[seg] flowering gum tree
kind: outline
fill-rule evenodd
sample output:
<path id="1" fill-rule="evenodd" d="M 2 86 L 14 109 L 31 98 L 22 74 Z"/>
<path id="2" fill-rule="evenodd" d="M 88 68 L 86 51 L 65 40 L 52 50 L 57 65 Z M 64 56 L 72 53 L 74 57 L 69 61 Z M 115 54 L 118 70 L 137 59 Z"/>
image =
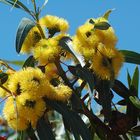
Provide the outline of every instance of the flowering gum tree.
<path id="1" fill-rule="evenodd" d="M 0 134 L 5 136 L 1 136 L 0 139 L 10 138 L 12 136 L 16 136 L 12 139 L 20 139 L 24 140 L 28 139 L 35 140 L 63 140 L 71 140 L 73 139 L 78 140 L 82 139 L 87 140 L 99 139 L 104 140 L 118 140 L 129 139 L 133 136 L 140 136 L 140 127 L 138 123 L 140 115 L 140 102 L 138 96 L 139 71 L 137 66 L 132 77 L 127 72 L 128 83 L 129 87 L 127 87 L 120 81 L 117 78 L 122 66 L 125 62 L 129 63 L 140 64 L 140 54 L 132 51 L 124 50 L 118 50 L 116 47 L 117 37 L 113 28 L 110 24 L 108 18 L 112 10 L 108 10 L 102 17 L 88 19 L 78 27 L 74 36 L 68 34 L 69 25 L 67 20 L 53 15 L 46 15 L 40 18 L 40 13 L 47 3 L 47 0 L 39 9 L 35 0 L 31 0 L 31 4 L 33 5 L 33 9 L 29 9 L 25 4 L 18 0 L 0 0 L 1 3 L 12 6 L 12 8 L 18 8 L 24 11 L 30 15 L 33 19 L 23 18 L 20 23 L 16 35 L 15 47 L 17 53 L 28 54 L 29 57 L 24 61 L 19 70 L 16 70 L 10 66 L 11 61 L 6 61 L 0 60 L 0 92 L 1 102 L 5 101 L 3 109 L 3 116 L 0 120 L 1 128 Z M 115 105 L 112 100 L 115 94 L 116 94 L 123 98 Z M 99 105 L 101 109 L 99 114 L 92 109 Z M 124 111 L 121 111 L 117 105 L 121 105 Z M 92 104 L 93 101 L 97 103 Z"/>

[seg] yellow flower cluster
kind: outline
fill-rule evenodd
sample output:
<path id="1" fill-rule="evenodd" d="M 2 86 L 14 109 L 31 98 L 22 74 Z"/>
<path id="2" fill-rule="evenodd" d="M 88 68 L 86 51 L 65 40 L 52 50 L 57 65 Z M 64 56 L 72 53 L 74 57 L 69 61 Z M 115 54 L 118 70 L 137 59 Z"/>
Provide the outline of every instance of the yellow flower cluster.
<path id="1" fill-rule="evenodd" d="M 85 24 L 81 26 L 77 29 L 76 34 L 73 38 L 74 48 L 77 52 L 84 56 L 85 60 L 91 63 L 91 67 L 90 67 L 98 77 L 104 80 L 112 80 L 117 77 L 117 76 L 122 65 L 124 60 L 123 56 L 115 47 L 117 42 L 117 38 L 112 27 L 108 27 L 107 29 L 97 28 L 96 29 L 96 25 L 105 26 L 105 25 L 109 25 L 108 20 L 103 17 L 99 17 L 101 18 L 93 19 L 89 19 Z"/>
<path id="2" fill-rule="evenodd" d="M 47 16 L 41 18 L 38 23 L 40 25 L 43 35 L 44 33 L 45 38 L 43 37 L 40 31 L 37 26 L 33 27 L 29 32 L 23 43 L 22 47 L 20 52 L 23 53 L 32 53 L 35 59 L 38 60 L 40 65 L 45 65 L 50 62 L 54 62 L 55 58 L 57 58 L 62 51 L 61 47 L 59 45 L 59 41 L 62 37 L 67 36 L 68 36 L 65 32 L 68 30 L 69 26 L 68 22 L 62 18 L 60 18 L 56 16 L 47 15 Z M 60 33 L 58 34 L 54 36 L 54 35 L 57 31 L 58 32 Z M 46 28 L 48 31 L 48 35 L 46 35 Z M 52 33 L 52 35 L 50 38 L 50 34 Z"/>
<path id="3" fill-rule="evenodd" d="M 42 37 L 38 28 L 36 26 L 32 28 L 29 32 L 27 36 L 24 41 L 23 45 L 22 46 L 21 53 L 30 53 L 35 46 L 35 44 L 39 42 L 40 41 Z"/>
<path id="4" fill-rule="evenodd" d="M 65 19 L 57 17 L 57 16 L 48 15 L 44 17 L 42 17 L 39 21 L 40 25 L 43 27 L 45 27 L 51 30 L 52 29 L 56 29 L 56 31 L 65 32 L 69 29 L 69 25 L 67 21 Z"/>
<path id="5" fill-rule="evenodd" d="M 9 97 L 6 101 L 3 111 L 4 116 L 8 123 L 10 127 L 16 130 L 24 130 L 28 128 L 29 124 L 34 128 L 36 127 L 36 124 L 39 118 L 43 115 L 46 108 L 45 101 L 44 103 L 43 97 L 46 97 L 51 100 L 66 101 L 69 99 L 72 93 L 72 90 L 68 87 L 62 84 L 59 85 L 55 87 L 49 82 L 49 80 L 45 74 L 38 68 L 33 68 L 27 67 L 29 68 L 26 68 L 16 72 L 10 76 L 9 81 L 8 79 L 7 87 L 11 92 L 13 96 Z"/>
<path id="6" fill-rule="evenodd" d="M 36 60 L 38 60 L 40 65 L 44 65 L 48 63 L 50 63 L 55 61 L 55 57 L 56 59 L 62 51 L 61 47 L 59 45 L 59 40 L 63 37 L 67 35 L 64 34 L 60 34 L 60 35 L 47 39 L 41 39 L 36 45 L 33 51 L 33 55 Z"/>

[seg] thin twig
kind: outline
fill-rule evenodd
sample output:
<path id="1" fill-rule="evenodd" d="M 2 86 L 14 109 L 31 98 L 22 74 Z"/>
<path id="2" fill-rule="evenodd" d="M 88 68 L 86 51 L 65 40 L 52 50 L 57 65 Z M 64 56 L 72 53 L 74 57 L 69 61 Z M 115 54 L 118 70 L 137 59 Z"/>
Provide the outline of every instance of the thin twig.
<path id="1" fill-rule="evenodd" d="M 13 95 L 12 92 L 2 85 L 0 85 L 0 87 L 6 91 L 7 92 L 11 94 L 9 95 Z"/>
<path id="2" fill-rule="evenodd" d="M 7 96 L 0 101 L 0 104 L 4 101 L 12 95 L 8 95 L 10 96 Z"/>

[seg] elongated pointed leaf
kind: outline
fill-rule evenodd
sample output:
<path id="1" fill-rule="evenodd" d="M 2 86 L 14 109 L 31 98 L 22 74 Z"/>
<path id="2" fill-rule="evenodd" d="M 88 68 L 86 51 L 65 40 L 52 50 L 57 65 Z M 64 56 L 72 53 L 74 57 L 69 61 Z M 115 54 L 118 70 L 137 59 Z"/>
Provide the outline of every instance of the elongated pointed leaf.
<path id="1" fill-rule="evenodd" d="M 140 100 L 135 96 L 131 96 L 129 97 L 130 101 L 134 104 L 133 105 L 139 109 L 140 109 Z"/>
<path id="2" fill-rule="evenodd" d="M 46 98 L 44 98 L 45 101 L 47 105 L 48 105 L 57 111 L 61 114 L 62 114 L 63 118 L 65 119 L 65 123 L 67 123 L 67 127 L 70 128 L 71 128 L 71 130 L 75 137 L 78 138 L 78 134 L 79 135 L 81 136 L 83 140 L 91 140 L 91 135 L 86 125 L 77 113 L 69 109 L 68 108 L 65 104 L 62 103 L 49 100 Z"/>
<path id="3" fill-rule="evenodd" d="M 53 135 L 52 129 L 50 125 L 51 124 L 48 124 L 45 120 L 43 116 L 41 119 L 40 118 L 37 124 L 37 129 L 36 127 L 37 130 L 38 136 L 40 140 L 55 140 L 54 133 Z"/>
<path id="4" fill-rule="evenodd" d="M 0 85 L 5 83 L 7 81 L 8 77 L 9 76 L 5 73 L 0 73 Z"/>
<path id="5" fill-rule="evenodd" d="M 133 127 L 131 130 L 132 134 L 135 136 L 140 136 L 140 126 L 135 126 L 137 127 Z"/>
<path id="6" fill-rule="evenodd" d="M 119 80 L 115 80 L 114 83 L 113 88 L 112 86 L 113 92 L 114 90 L 116 94 L 117 92 L 117 94 L 125 99 L 128 99 L 130 95 L 129 92 L 128 88 L 120 81 Z"/>
<path id="7" fill-rule="evenodd" d="M 14 6 L 16 8 L 20 8 L 20 6 L 16 3 L 12 1 L 8 0 L 0 0 L 0 2 L 1 2 L 8 5 Z"/>
<path id="8" fill-rule="evenodd" d="M 24 67 L 34 67 L 36 65 L 36 61 L 34 57 L 33 56 L 29 56 L 25 62 L 23 66 Z"/>
<path id="9" fill-rule="evenodd" d="M 103 19 L 104 17 L 107 21 L 109 17 L 109 16 L 111 13 L 113 9 L 108 9 L 110 10 L 107 10 L 103 16 Z"/>
<path id="10" fill-rule="evenodd" d="M 20 61 L 16 60 L 11 60 L 13 61 L 8 60 L 4 60 L 5 62 L 11 64 L 19 66 L 22 66 L 24 63 L 24 61 L 20 60 L 22 61 L 18 60 Z"/>
<path id="11" fill-rule="evenodd" d="M 127 78 L 129 89 L 131 85 L 131 77 L 127 69 Z"/>
<path id="12" fill-rule="evenodd" d="M 96 87 L 96 89 L 98 92 L 99 99 L 101 104 L 103 108 L 103 112 L 105 119 L 105 121 L 109 122 L 111 118 L 111 100 L 110 85 L 110 81 L 105 80 L 101 80 Z"/>
<path id="13" fill-rule="evenodd" d="M 83 67 L 85 64 L 84 60 L 82 56 L 76 52 L 75 52 L 74 48 L 74 44 L 72 43 L 72 39 L 71 38 L 66 36 L 67 37 L 63 37 L 59 42 L 59 45 L 64 49 L 73 55 L 78 61 L 81 65 Z"/>
<path id="14" fill-rule="evenodd" d="M 110 26 L 111 25 L 107 22 L 98 22 L 100 23 L 96 23 L 94 26 L 94 29 L 105 30 L 107 30 Z"/>
<path id="15" fill-rule="evenodd" d="M 118 101 L 117 104 L 122 106 L 126 106 L 126 100 L 123 99 L 123 100 Z"/>
<path id="16" fill-rule="evenodd" d="M 16 49 L 17 53 L 20 53 L 21 48 L 24 41 L 28 33 L 35 25 L 35 23 L 31 20 L 27 18 L 23 18 L 20 23 L 17 31 L 16 38 Z"/>
<path id="17" fill-rule="evenodd" d="M 136 89 L 137 93 L 138 96 L 138 92 L 139 80 L 139 70 L 137 65 L 136 67 L 131 81 L 131 86 L 135 86 L 133 87 Z"/>
<path id="18" fill-rule="evenodd" d="M 125 62 L 129 63 L 140 64 L 140 54 L 132 51 L 126 50 L 120 50 L 120 52 L 124 55 L 125 59 Z"/>
<path id="19" fill-rule="evenodd" d="M 15 1 L 17 0 L 0 0 L 0 2 L 4 3 L 5 4 L 10 5 L 16 8 L 20 8 L 24 10 L 25 11 L 30 14 L 31 13 L 29 9 L 21 2 L 19 0 Z"/>
<path id="20" fill-rule="evenodd" d="M 79 65 L 75 66 L 68 66 L 68 68 L 72 74 L 84 80 L 89 84 L 89 89 L 90 87 L 91 92 L 93 92 L 95 82 L 94 84 L 94 81 L 95 77 L 94 77 L 93 73 L 88 70 L 88 68 L 84 67 L 82 67 Z"/>
<path id="21" fill-rule="evenodd" d="M 36 134 L 35 136 L 35 131 L 31 126 L 31 124 L 25 132 L 26 134 L 27 132 L 28 138 L 29 136 L 31 140 L 38 140 Z"/>

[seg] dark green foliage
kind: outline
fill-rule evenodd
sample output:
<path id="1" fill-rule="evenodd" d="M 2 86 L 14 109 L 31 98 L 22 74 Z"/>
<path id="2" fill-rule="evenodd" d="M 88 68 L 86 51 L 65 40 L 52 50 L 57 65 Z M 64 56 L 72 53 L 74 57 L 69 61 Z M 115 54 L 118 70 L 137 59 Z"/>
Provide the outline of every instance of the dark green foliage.
<path id="1" fill-rule="evenodd" d="M 81 65 L 78 65 L 74 66 L 68 66 L 68 68 L 71 73 L 79 78 L 80 78 L 88 83 L 90 88 L 91 92 L 93 92 L 94 86 L 94 81 L 95 77 L 91 71 L 87 68 L 85 67 L 81 67 Z"/>
<path id="2" fill-rule="evenodd" d="M 125 62 L 129 63 L 140 64 L 140 54 L 132 51 L 126 50 L 120 50 L 120 52 L 124 55 L 125 61 Z"/>
<path id="3" fill-rule="evenodd" d="M 61 114 L 62 114 L 63 117 L 65 121 L 65 125 L 66 123 L 65 127 L 73 133 L 76 140 L 77 140 L 77 139 L 80 135 L 83 139 L 84 140 L 91 140 L 91 135 L 87 127 L 79 115 L 74 111 L 69 109 L 64 103 L 56 102 L 49 100 L 46 98 L 44 98 L 45 101 L 47 105 L 51 106 L 52 107 Z"/>
<path id="4" fill-rule="evenodd" d="M 44 117 L 43 117 L 41 118 L 40 118 L 38 122 L 37 126 L 36 130 L 37 128 L 38 137 L 39 135 L 40 140 L 55 140 L 54 134 L 53 134 L 51 126 L 49 122 L 48 121 L 47 119 L 46 121 Z"/>
<path id="5" fill-rule="evenodd" d="M 35 23 L 31 20 L 27 18 L 23 18 L 20 23 L 17 31 L 16 38 L 16 52 L 19 53 L 20 53 L 22 45 L 28 33 L 35 25 Z"/>
<path id="6" fill-rule="evenodd" d="M 0 85 L 5 83 L 7 81 L 8 77 L 9 76 L 5 73 L 0 73 Z"/>
<path id="7" fill-rule="evenodd" d="M 85 64 L 83 57 L 81 55 L 74 51 L 73 46 L 72 39 L 70 37 L 66 36 L 66 37 L 61 38 L 59 42 L 59 45 L 65 50 L 70 53 L 75 57 L 73 58 L 77 58 L 75 59 L 81 64 L 82 68 Z"/>
<path id="8" fill-rule="evenodd" d="M 111 25 L 107 22 L 98 22 L 100 23 L 96 23 L 94 26 L 94 29 L 105 30 L 107 30 L 110 26 Z"/>
<path id="9" fill-rule="evenodd" d="M 25 62 L 24 61 L 23 67 L 35 67 L 36 63 L 36 61 L 34 57 L 33 56 L 29 56 Z"/>

